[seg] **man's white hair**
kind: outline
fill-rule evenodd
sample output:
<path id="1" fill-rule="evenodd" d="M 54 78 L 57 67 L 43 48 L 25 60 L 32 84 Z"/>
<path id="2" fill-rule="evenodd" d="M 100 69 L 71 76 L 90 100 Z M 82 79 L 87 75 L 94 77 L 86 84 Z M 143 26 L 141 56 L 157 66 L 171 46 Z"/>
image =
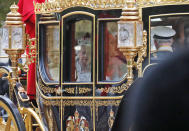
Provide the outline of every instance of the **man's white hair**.
<path id="1" fill-rule="evenodd" d="M 168 39 L 159 39 L 155 38 L 154 41 L 155 41 L 159 44 L 157 45 L 164 45 L 165 42 L 167 44 L 168 42 L 171 46 L 172 44 L 172 38 Z"/>

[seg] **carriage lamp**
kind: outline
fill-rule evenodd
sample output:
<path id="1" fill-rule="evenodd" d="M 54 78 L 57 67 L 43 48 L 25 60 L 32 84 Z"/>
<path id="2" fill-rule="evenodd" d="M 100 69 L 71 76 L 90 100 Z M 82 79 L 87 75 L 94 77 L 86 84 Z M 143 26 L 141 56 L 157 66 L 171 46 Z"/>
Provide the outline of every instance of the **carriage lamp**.
<path id="1" fill-rule="evenodd" d="M 4 43 L 3 44 L 7 45 L 6 46 L 5 50 L 4 48 L 6 55 L 7 53 L 11 61 L 12 74 L 12 78 L 16 80 L 18 80 L 18 61 L 21 57 L 22 54 L 24 54 L 25 50 L 26 35 L 25 34 L 25 25 L 22 21 L 22 17 L 20 13 L 18 11 L 17 13 L 18 7 L 15 3 L 10 7 L 11 12 L 8 13 L 6 19 L 5 24 L 3 28 L 3 38 Z"/>
<path id="2" fill-rule="evenodd" d="M 124 56 L 126 57 L 127 63 L 127 70 L 128 68 L 127 78 L 128 82 L 126 83 L 129 85 L 131 85 L 133 81 L 133 67 L 140 67 L 135 64 L 138 63 L 134 61 L 134 59 L 143 46 L 144 42 L 142 41 L 144 40 L 143 36 L 143 23 L 140 17 L 139 16 L 139 9 L 136 7 L 135 2 L 130 0 L 126 2 L 126 7 L 122 9 L 122 14 L 120 18 L 120 21 L 118 21 L 118 47 L 121 52 L 123 52 Z M 141 52 L 140 54 L 142 54 Z"/>

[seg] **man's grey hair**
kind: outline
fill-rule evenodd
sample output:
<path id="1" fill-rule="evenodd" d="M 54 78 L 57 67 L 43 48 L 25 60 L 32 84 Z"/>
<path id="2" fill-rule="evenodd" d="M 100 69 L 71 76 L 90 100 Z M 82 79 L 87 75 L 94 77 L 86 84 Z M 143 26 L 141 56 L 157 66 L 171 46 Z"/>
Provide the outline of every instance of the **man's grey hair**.
<path id="1" fill-rule="evenodd" d="M 172 44 L 172 38 L 168 39 L 159 39 L 155 38 L 154 41 L 156 41 L 159 45 L 163 45 L 165 43 L 170 43 L 171 46 Z"/>

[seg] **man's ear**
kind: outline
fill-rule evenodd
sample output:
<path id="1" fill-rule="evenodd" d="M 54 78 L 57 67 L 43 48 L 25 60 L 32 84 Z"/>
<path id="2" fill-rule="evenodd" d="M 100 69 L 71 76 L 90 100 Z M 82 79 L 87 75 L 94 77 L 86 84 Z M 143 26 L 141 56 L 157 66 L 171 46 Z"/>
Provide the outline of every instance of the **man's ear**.
<path id="1" fill-rule="evenodd" d="M 154 38 L 154 44 L 157 49 L 158 49 L 158 44 L 156 40 Z"/>

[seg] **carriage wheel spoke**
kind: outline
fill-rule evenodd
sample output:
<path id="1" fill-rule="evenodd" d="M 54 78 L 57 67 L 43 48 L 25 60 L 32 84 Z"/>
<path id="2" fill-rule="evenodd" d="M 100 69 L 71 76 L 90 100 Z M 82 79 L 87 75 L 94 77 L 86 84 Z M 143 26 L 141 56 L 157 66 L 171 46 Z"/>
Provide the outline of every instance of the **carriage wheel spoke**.
<path id="1" fill-rule="evenodd" d="M 11 119 L 9 115 L 7 122 L 6 121 L 6 126 L 5 131 L 10 131 L 11 127 Z"/>

